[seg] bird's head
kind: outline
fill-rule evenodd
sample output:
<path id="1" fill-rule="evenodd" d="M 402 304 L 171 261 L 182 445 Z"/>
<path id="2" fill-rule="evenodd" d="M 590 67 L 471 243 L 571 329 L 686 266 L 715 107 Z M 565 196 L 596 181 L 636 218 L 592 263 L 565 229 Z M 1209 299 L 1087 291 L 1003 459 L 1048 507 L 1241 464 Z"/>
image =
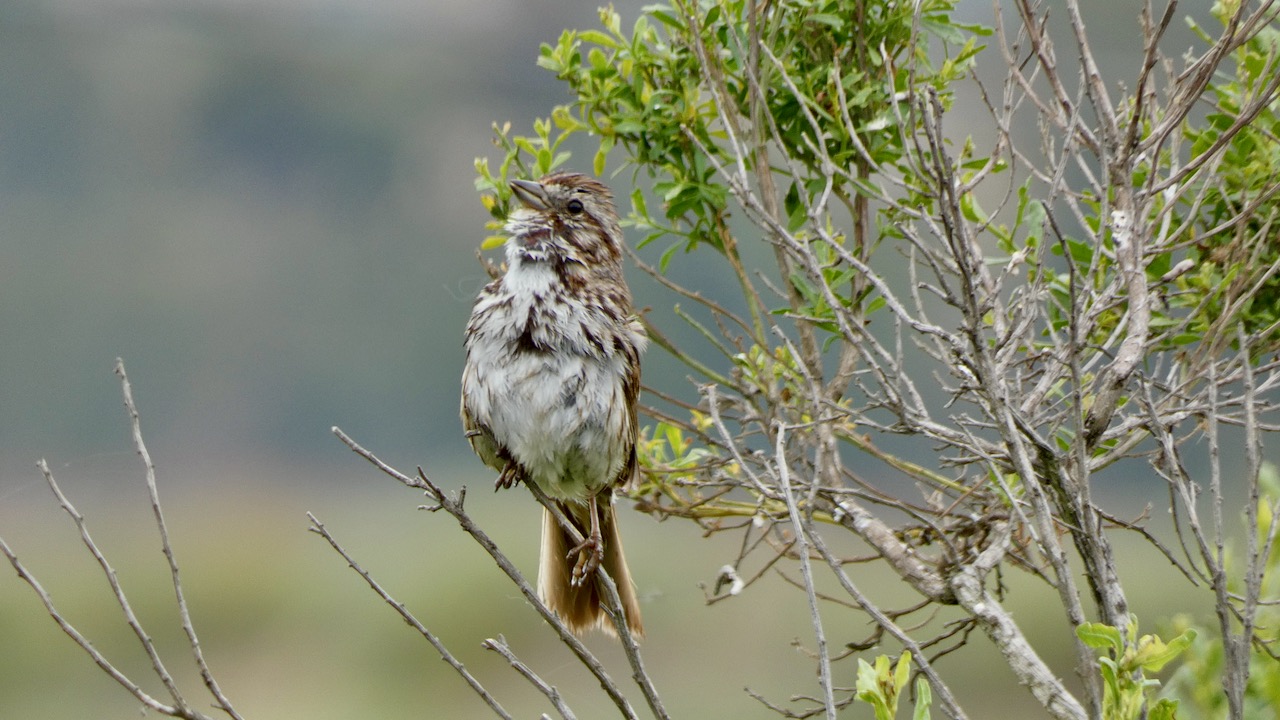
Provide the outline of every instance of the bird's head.
<path id="1" fill-rule="evenodd" d="M 620 262 L 622 236 L 610 190 L 597 180 L 583 174 L 562 172 L 548 175 L 537 181 L 513 180 L 510 187 L 520 204 L 508 217 L 506 229 L 510 236 L 507 245 L 508 262 L 567 262 L 595 266 L 605 263 L 616 264 Z"/>

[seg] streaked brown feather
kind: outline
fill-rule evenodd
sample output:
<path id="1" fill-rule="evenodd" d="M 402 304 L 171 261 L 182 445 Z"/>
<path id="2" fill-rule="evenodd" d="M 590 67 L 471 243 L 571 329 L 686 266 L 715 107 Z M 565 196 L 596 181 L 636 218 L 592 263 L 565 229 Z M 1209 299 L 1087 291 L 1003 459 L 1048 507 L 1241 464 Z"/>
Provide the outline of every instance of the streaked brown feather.
<path id="1" fill-rule="evenodd" d="M 558 172 L 540 180 L 541 188 L 525 182 L 512 187 L 529 207 L 508 220 L 507 273 L 482 289 L 466 331 L 467 362 L 463 377 L 462 420 L 470 445 L 486 464 L 507 478 L 532 482 L 557 501 L 585 537 L 589 537 L 592 525 L 589 507 L 596 506 L 602 554 L 579 555 L 574 543 L 544 510 L 538 587 L 541 598 L 578 634 L 597 627 L 612 633 L 594 577 L 574 586 L 574 557 L 596 559 L 616 582 L 631 632 L 642 633 L 638 599 L 623 552 L 612 500 L 614 488 L 631 484 L 637 475 L 636 447 L 641 353 L 646 340 L 634 312 L 621 267 L 621 234 L 609 189 L 591 177 Z M 604 444 L 595 439 L 597 426 L 607 428 Z M 567 436 L 552 438 L 551 429 L 564 426 Z M 573 412 L 592 419 L 575 426 Z"/>

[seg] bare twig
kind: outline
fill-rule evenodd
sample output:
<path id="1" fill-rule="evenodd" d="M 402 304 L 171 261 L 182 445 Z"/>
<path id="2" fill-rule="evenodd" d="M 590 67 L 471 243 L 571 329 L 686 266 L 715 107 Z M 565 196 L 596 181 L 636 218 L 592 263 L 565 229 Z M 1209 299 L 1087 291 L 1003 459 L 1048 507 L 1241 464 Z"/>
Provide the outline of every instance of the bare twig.
<path id="1" fill-rule="evenodd" d="M 384 462 L 371 452 L 354 441 L 339 428 L 335 427 L 331 430 L 348 447 L 383 472 L 409 487 L 424 490 L 435 503 L 431 509 L 445 511 L 483 548 L 520 591 L 523 596 L 555 631 L 561 642 L 566 645 L 582 664 L 599 682 L 603 690 L 624 717 L 633 720 L 637 717 L 629 701 L 605 669 L 603 665 L 539 598 L 536 591 L 515 566 L 464 510 L 461 500 L 452 498 L 426 477 L 420 468 L 416 477 L 407 476 Z"/>
<path id="2" fill-rule="evenodd" d="M 93 539 L 85 519 L 62 490 L 46 462 L 41 460 L 38 467 L 62 509 L 73 521 L 87 550 L 99 566 L 128 625 L 149 659 L 153 671 L 172 699 L 172 705 L 157 700 L 116 667 L 58 611 L 50 595 L 5 542 L 0 538 L 0 550 L 8 559 L 21 579 L 32 588 L 55 623 L 92 659 L 95 664 L 145 706 L 163 715 L 190 720 L 212 720 L 206 715 L 190 706 L 164 662 L 157 647 L 137 616 L 118 578 L 116 570 Z M 173 551 L 159 498 L 155 469 L 143 440 L 138 413 L 122 361 L 117 360 L 116 371 L 121 380 L 125 405 L 130 418 L 134 446 L 144 463 L 146 482 L 164 553 L 167 558 L 182 625 L 188 639 L 194 660 L 206 687 L 214 699 L 216 707 L 235 720 L 242 719 L 220 688 L 206 662 L 185 600 L 176 555 Z"/>
<path id="3" fill-rule="evenodd" d="M 778 425 L 775 458 L 780 493 L 786 502 L 790 519 L 796 535 L 798 555 L 817 649 L 819 670 L 819 682 L 822 693 L 822 703 L 829 720 L 834 720 L 837 711 L 829 656 L 810 562 L 809 541 L 810 524 L 807 518 L 803 517 L 791 486 L 790 471 L 786 453 L 786 426 Z"/>
<path id="4" fill-rule="evenodd" d="M 370 588 L 400 615 L 403 620 L 425 638 L 436 650 L 444 661 L 452 667 L 497 716 L 508 720 L 512 717 L 501 705 L 447 648 L 441 640 L 435 635 L 408 610 L 404 604 L 396 600 L 347 552 L 313 513 L 307 511 L 307 516 L 311 523 L 309 530 L 325 539 L 334 551 L 338 553 L 347 563 L 350 568 L 363 578 Z"/>
<path id="5" fill-rule="evenodd" d="M 559 691 L 540 677 L 529 666 L 518 659 L 510 648 L 503 636 L 499 635 L 496 639 L 486 639 L 481 646 L 496 652 L 509 662 L 513 669 L 523 677 L 549 700 L 564 720 L 576 720 L 576 716 L 567 705 Z"/>
<path id="6" fill-rule="evenodd" d="M 202 679 L 218 705 L 236 720 L 242 720 L 224 694 L 207 664 L 190 613 L 181 581 L 177 558 L 173 551 L 159 498 L 154 464 L 143 440 L 139 415 L 122 359 L 117 359 L 115 371 L 121 382 L 124 403 L 130 419 L 133 440 L 136 450 L 144 465 L 147 486 L 153 512 L 161 540 L 163 553 L 167 559 L 182 626 L 189 642 L 192 654 Z"/>
<path id="7" fill-rule="evenodd" d="M 24 566 L 11 548 L 0 537 L 0 550 L 6 557 L 21 579 L 29 585 L 40 599 L 47 612 L 55 622 L 91 659 L 104 672 L 124 688 L 146 707 L 167 716 L 185 718 L 189 720 L 211 720 L 210 718 L 189 708 L 180 708 L 175 705 L 167 705 L 155 699 L 119 670 L 82 634 L 64 617 L 56 607 L 51 597 L 34 575 Z"/>

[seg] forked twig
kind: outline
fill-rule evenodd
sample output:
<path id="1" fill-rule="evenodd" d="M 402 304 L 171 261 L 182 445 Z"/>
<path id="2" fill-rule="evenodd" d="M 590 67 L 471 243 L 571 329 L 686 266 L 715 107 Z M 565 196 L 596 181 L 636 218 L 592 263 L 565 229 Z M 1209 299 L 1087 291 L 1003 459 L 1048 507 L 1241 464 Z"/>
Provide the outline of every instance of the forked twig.
<path id="1" fill-rule="evenodd" d="M 206 662 L 187 604 L 181 581 L 178 563 L 170 542 L 167 528 L 159 498 L 154 464 L 143 440 L 139 415 L 122 359 L 117 358 L 115 371 L 122 384 L 123 401 L 129 415 L 133 440 L 136 450 L 144 465 L 148 492 L 162 544 L 162 549 L 169 565 L 174 591 L 183 629 L 188 639 L 194 659 L 202 679 L 219 706 L 237 720 L 242 720 L 222 691 Z"/>
<path id="2" fill-rule="evenodd" d="M 164 715 L 189 720 L 213 720 L 209 716 L 191 707 L 167 669 L 150 635 L 142 625 L 118 579 L 117 572 L 93 539 L 84 517 L 60 488 L 46 461 L 42 460 L 37 464 L 60 506 L 75 523 L 83 543 L 105 576 L 124 618 L 148 657 L 154 672 L 173 700 L 172 706 L 157 700 L 121 671 L 60 613 L 51 597 L 38 580 L 20 561 L 12 549 L 0 538 L 0 552 L 6 556 L 20 578 L 32 588 L 55 623 L 107 674 L 146 707 Z M 115 371 L 121 380 L 125 406 L 129 414 L 134 445 L 145 466 L 146 482 L 164 553 L 167 558 L 182 625 L 187 636 L 195 663 L 206 687 L 214 698 L 216 707 L 235 720 L 243 720 L 216 681 L 205 660 L 184 596 L 177 559 L 171 545 L 159 497 L 154 465 L 143 441 L 138 412 L 122 361 L 117 358 Z"/>
<path id="3" fill-rule="evenodd" d="M 775 457 L 779 489 L 786 503 L 798 546 L 797 553 L 810 613 L 810 617 L 818 650 L 819 681 L 823 696 L 823 704 L 828 720 L 834 720 L 837 712 L 827 642 L 819 608 L 815 583 L 810 562 L 811 524 L 799 508 L 793 492 L 785 448 L 787 426 L 778 424 Z"/>
<path id="4" fill-rule="evenodd" d="M 483 548 L 520 591 L 523 596 L 556 632 L 561 642 L 569 648 L 583 665 L 599 682 L 603 690 L 625 718 L 637 720 L 637 716 L 629 701 L 598 659 L 539 598 L 535 589 L 509 559 L 465 511 L 460 500 L 452 498 L 426 476 L 420 467 L 416 477 L 407 476 L 384 462 L 374 454 L 357 443 L 337 426 L 331 430 L 350 449 L 393 478 L 409 487 L 425 491 L 436 504 L 431 509 L 445 511 Z M 615 586 L 612 602 L 617 603 Z"/>
<path id="5" fill-rule="evenodd" d="M 641 690 L 654 715 L 661 720 L 668 720 L 668 716 L 649 674 L 644 666 L 637 642 L 627 623 L 615 582 L 602 565 L 597 567 L 597 581 L 606 601 L 606 609 L 615 626 L 625 654 L 633 671 L 633 678 Z M 534 483 L 526 483 L 531 493 L 552 515 L 558 524 L 569 533 L 573 543 L 581 543 L 584 539 L 577 527 L 570 521 L 557 504 L 553 501 Z"/>
<path id="6" fill-rule="evenodd" d="M 488 639 L 483 642 L 482 646 L 499 654 L 523 677 L 549 700 L 564 720 L 576 720 L 576 716 L 567 705 L 559 691 L 540 677 L 529 666 L 518 659 L 510 648 L 504 636 L 500 635 L 495 639 Z"/>
<path id="7" fill-rule="evenodd" d="M 394 599 L 338 542 L 313 513 L 307 512 L 307 517 L 311 522 L 310 531 L 323 537 L 329 544 L 370 587 L 377 594 L 400 615 L 402 619 L 426 639 L 437 651 L 445 662 L 454 668 L 480 698 L 500 717 L 508 720 L 512 717 L 501 705 L 447 648 L 441 640 L 435 635 L 408 610 L 404 604 Z"/>
<path id="8" fill-rule="evenodd" d="M 85 636 L 60 613 L 49 594 L 38 580 L 21 562 L 13 550 L 0 537 L 0 553 L 4 554 L 21 579 L 29 585 L 40 599 L 47 612 L 57 625 L 92 659 L 95 664 L 145 706 L 164 715 L 192 720 L 213 720 L 207 716 L 190 709 L 162 703 L 151 696 L 111 663 Z"/>

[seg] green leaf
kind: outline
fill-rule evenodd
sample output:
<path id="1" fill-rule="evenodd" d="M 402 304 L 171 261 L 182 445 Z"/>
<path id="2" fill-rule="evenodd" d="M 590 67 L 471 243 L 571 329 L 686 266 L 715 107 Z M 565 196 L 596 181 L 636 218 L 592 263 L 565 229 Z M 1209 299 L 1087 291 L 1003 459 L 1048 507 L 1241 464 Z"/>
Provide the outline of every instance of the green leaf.
<path id="1" fill-rule="evenodd" d="M 649 16 L 653 17 L 674 30 L 681 31 L 685 29 L 685 25 L 669 12 L 670 8 L 663 5 L 651 5 L 642 8 L 642 12 Z"/>
<path id="2" fill-rule="evenodd" d="M 988 217 L 978 204 L 976 199 L 972 193 L 967 193 L 960 198 L 960 205 L 963 216 L 971 222 L 978 223 L 985 223 Z"/>
<path id="3" fill-rule="evenodd" d="M 599 12 L 601 22 L 609 31 L 615 35 L 621 35 L 621 15 L 615 11 L 612 6 L 608 7 L 600 8 Z"/>
<path id="4" fill-rule="evenodd" d="M 608 57 L 598 48 L 591 48 L 588 54 L 588 61 L 595 70 L 605 70 L 608 66 Z"/>
<path id="5" fill-rule="evenodd" d="M 636 245 L 637 249 L 641 249 L 657 239 L 666 236 L 666 231 L 658 230 L 647 235 Z"/>
<path id="6" fill-rule="evenodd" d="M 613 123 L 612 128 L 615 133 L 624 134 L 632 134 L 637 135 L 645 131 L 646 125 L 638 119 L 621 119 Z"/>
<path id="7" fill-rule="evenodd" d="M 1119 697 L 1121 691 L 1118 680 L 1115 663 L 1109 658 L 1103 657 L 1099 659 L 1099 669 L 1105 684 L 1105 692 L 1110 693 L 1112 697 Z"/>
<path id="8" fill-rule="evenodd" d="M 859 700 L 872 705 L 877 720 L 892 720 L 893 716 L 889 709 L 881 681 L 881 674 L 887 679 L 888 672 L 886 656 L 879 656 L 876 662 L 876 668 L 859 657 L 855 689 Z"/>
<path id="9" fill-rule="evenodd" d="M 811 305 L 816 305 L 821 302 L 821 298 L 817 291 L 805 276 L 797 270 L 792 273 L 790 277 L 791 283 L 803 297 L 805 301 Z"/>
<path id="10" fill-rule="evenodd" d="M 632 209 L 634 214 L 641 218 L 647 219 L 649 215 L 643 193 L 638 187 L 632 191 L 631 197 Z"/>
<path id="11" fill-rule="evenodd" d="M 1138 648 L 1133 657 L 1134 664 L 1149 672 L 1158 672 L 1169 662 L 1175 658 L 1188 648 L 1196 637 L 1196 630 L 1190 628 L 1167 644 L 1155 636 L 1144 636 L 1138 644 Z"/>
<path id="12" fill-rule="evenodd" d="M 929 710 L 931 703 L 931 686 L 923 677 L 919 677 L 915 686 L 916 692 L 915 708 L 913 714 L 913 720 L 930 720 L 930 714 Z"/>
<path id="13" fill-rule="evenodd" d="M 681 247 L 682 243 L 676 242 L 661 254 L 659 262 L 659 271 L 665 274 L 671 258 L 674 254 L 675 251 Z"/>
<path id="14" fill-rule="evenodd" d="M 1154 705 L 1150 707 L 1148 714 L 1148 720 L 1176 720 L 1176 713 L 1179 702 L 1164 698 L 1157 701 Z"/>
<path id="15" fill-rule="evenodd" d="M 1027 232 L 1026 244 L 1033 247 L 1038 246 L 1043 236 L 1047 215 L 1043 205 L 1039 202 L 1031 202 L 1027 204 L 1023 220 L 1026 224 Z"/>
<path id="16" fill-rule="evenodd" d="M 569 108 L 562 105 L 553 109 L 552 114 L 552 120 L 557 127 L 564 131 L 573 132 L 586 129 L 586 127 L 583 123 L 573 116 Z"/>
<path id="17" fill-rule="evenodd" d="M 618 44 L 616 40 L 605 33 L 595 30 L 586 30 L 577 32 L 578 37 L 584 41 L 611 48 L 617 48 Z"/>
<path id="18" fill-rule="evenodd" d="M 906 685 L 909 678 L 910 666 L 912 657 L 910 651 L 904 651 L 899 660 L 894 675 L 894 687 L 896 691 L 900 692 Z"/>
<path id="19" fill-rule="evenodd" d="M 608 154 L 608 150 L 602 142 L 593 159 L 593 171 L 596 176 L 603 176 Z"/>
<path id="20" fill-rule="evenodd" d="M 845 19 L 837 15 L 822 13 L 815 13 L 807 17 L 806 21 L 828 26 L 837 31 L 843 30 L 845 26 Z"/>
<path id="21" fill-rule="evenodd" d="M 682 434 L 679 428 L 664 423 L 660 425 L 660 429 L 664 431 L 664 435 L 667 442 L 671 449 L 677 453 L 679 452 L 683 445 L 683 441 Z"/>
<path id="22" fill-rule="evenodd" d="M 1076 633 L 1079 639 L 1087 645 L 1094 648 L 1112 649 L 1118 653 L 1122 648 L 1123 644 L 1120 631 L 1114 627 L 1098 623 L 1084 623 L 1076 628 Z"/>
<path id="23" fill-rule="evenodd" d="M 1071 256 L 1076 262 L 1083 265 L 1087 265 L 1091 263 L 1094 255 L 1094 249 L 1092 245 L 1084 241 L 1077 240 L 1072 238 L 1066 238 L 1065 240 Z"/>

